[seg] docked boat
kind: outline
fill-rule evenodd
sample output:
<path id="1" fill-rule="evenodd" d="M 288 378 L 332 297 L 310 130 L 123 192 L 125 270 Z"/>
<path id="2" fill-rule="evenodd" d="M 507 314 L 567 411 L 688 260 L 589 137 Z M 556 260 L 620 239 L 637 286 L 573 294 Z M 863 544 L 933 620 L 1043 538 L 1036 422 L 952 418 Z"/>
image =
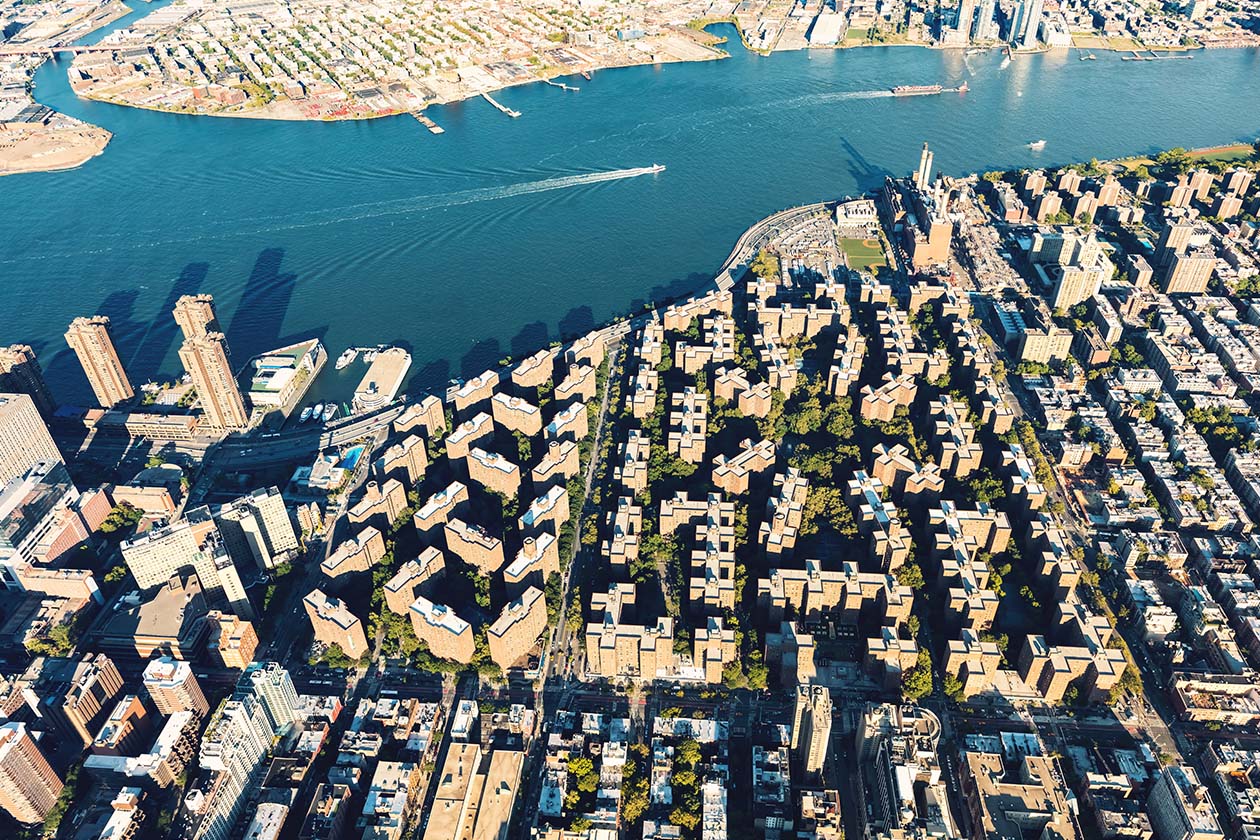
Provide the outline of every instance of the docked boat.
<path id="1" fill-rule="evenodd" d="M 1044 149 L 1047 141 L 1044 139 L 1029 142 L 1026 146 L 1031 150 L 1038 151 Z"/>
<path id="2" fill-rule="evenodd" d="M 311 418 L 313 414 L 313 406 L 306 406 L 301 412 L 299 418 L 299 423 L 307 423 Z"/>
<path id="3" fill-rule="evenodd" d="M 358 355 L 358 350 L 355 348 L 349 348 L 338 357 L 335 365 L 335 369 L 339 370 L 343 369 L 355 361 Z"/>
<path id="4" fill-rule="evenodd" d="M 321 417 L 324 410 L 324 403 L 318 403 L 311 409 L 312 413 L 312 419 L 318 421 Z"/>
<path id="5" fill-rule="evenodd" d="M 339 411 L 338 404 L 329 402 L 322 412 L 322 420 L 326 423 L 335 419 Z"/>

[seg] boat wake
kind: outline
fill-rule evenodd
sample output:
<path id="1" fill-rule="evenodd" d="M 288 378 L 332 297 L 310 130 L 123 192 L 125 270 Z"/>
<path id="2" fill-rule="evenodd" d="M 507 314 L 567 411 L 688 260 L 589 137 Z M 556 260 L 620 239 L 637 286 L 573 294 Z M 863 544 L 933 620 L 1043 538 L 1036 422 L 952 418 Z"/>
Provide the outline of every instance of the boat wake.
<path id="1" fill-rule="evenodd" d="M 197 235 L 172 239 L 149 238 L 142 232 L 119 234 L 113 238 L 126 239 L 125 243 L 62 253 L 41 252 L 27 256 L 0 259 L 0 264 L 63 258 L 86 254 L 106 253 L 118 250 L 149 248 L 331 225 L 357 221 L 417 214 L 452 207 L 562 190 L 660 173 L 666 167 L 654 165 L 563 176 L 500 186 L 476 188 L 452 192 L 360 203 L 324 210 L 301 211 L 283 216 L 260 216 L 227 221 L 220 229 L 205 231 Z"/>

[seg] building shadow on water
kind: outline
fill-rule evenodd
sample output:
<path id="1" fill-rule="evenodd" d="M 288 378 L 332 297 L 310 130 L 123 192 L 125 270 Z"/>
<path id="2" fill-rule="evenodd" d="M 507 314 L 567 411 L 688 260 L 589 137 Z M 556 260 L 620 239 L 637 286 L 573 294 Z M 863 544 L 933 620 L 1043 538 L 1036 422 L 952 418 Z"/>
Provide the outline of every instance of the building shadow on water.
<path id="1" fill-rule="evenodd" d="M 583 305 L 572 309 L 561 318 L 558 324 L 559 336 L 562 340 L 567 341 L 578 337 L 594 329 L 595 321 L 591 307 Z"/>
<path id="2" fill-rule="evenodd" d="M 280 271 L 286 250 L 280 248 L 267 248 L 259 253 L 225 334 L 235 357 L 245 358 L 289 343 L 281 336 L 281 326 L 292 300 L 298 279 L 295 273 Z"/>
<path id="3" fill-rule="evenodd" d="M 872 163 L 846 138 L 841 137 L 839 142 L 845 155 L 845 163 L 850 175 L 859 185 L 861 189 L 866 190 L 876 187 L 892 174 L 890 170 Z"/>
<path id="4" fill-rule="evenodd" d="M 428 393 L 443 395 L 451 377 L 451 366 L 449 360 L 439 359 L 427 363 L 417 371 L 412 374 L 406 385 L 406 392 L 409 397 L 416 398 L 423 394 Z"/>
<path id="5" fill-rule="evenodd" d="M 517 335 L 511 339 L 510 346 L 512 356 L 517 359 L 528 357 L 550 343 L 550 331 L 547 325 L 539 320 L 532 323 L 525 325 Z"/>
<path id="6" fill-rule="evenodd" d="M 179 343 L 179 330 L 172 313 L 175 306 L 180 297 L 198 293 L 206 279 L 209 269 L 209 263 L 195 262 L 187 265 L 173 283 L 166 299 L 143 333 L 135 350 L 129 357 L 128 372 L 134 382 L 178 379 L 182 373 L 177 364 L 173 371 L 165 371 L 160 368 L 168 357 L 173 346 Z"/>
<path id="7" fill-rule="evenodd" d="M 631 300 L 629 306 L 629 314 L 633 316 L 639 314 L 647 308 L 654 307 L 662 307 L 691 295 L 713 280 L 713 275 L 700 272 L 693 272 L 683 277 L 672 280 L 667 283 L 654 286 L 649 292 L 647 298 L 636 298 Z"/>
<path id="8" fill-rule="evenodd" d="M 259 253 L 230 323 L 224 328 L 235 364 L 256 355 L 301 341 L 316 338 L 323 340 L 328 331 L 328 323 L 285 335 L 280 331 L 300 278 L 296 273 L 281 271 L 286 249 L 276 247 L 265 249 Z"/>
<path id="9" fill-rule="evenodd" d="M 493 338 L 478 340 L 460 360 L 460 376 L 466 379 L 479 374 L 486 370 L 497 367 L 504 354 L 500 342 Z"/>

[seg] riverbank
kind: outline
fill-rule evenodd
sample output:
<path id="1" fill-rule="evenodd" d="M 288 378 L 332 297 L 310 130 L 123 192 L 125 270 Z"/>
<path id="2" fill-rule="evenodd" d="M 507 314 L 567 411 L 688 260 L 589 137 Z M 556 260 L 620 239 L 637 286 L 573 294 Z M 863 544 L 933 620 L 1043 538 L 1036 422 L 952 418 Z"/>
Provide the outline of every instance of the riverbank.
<path id="1" fill-rule="evenodd" d="M 109 131 L 40 106 L 32 94 L 30 80 L 46 60 L 40 52 L 75 42 L 114 23 L 132 13 L 128 5 L 112 0 L 87 11 L 75 7 L 49 14 L 25 27 L 18 37 L 6 43 L 7 56 L 0 71 L 0 175 L 58 171 L 76 168 L 103 152 L 112 137 Z"/>
<path id="2" fill-rule="evenodd" d="M 580 50 L 563 46 L 525 61 L 499 62 L 469 67 L 457 73 L 440 72 L 403 84 L 380 80 L 351 87 L 308 84 L 290 78 L 281 91 L 273 80 L 268 89 L 251 81 L 229 86 L 210 81 L 177 81 L 151 67 L 136 65 L 124 76 L 112 72 L 113 59 L 98 54 L 75 59 L 73 89 L 83 99 L 158 112 L 285 121 L 322 121 L 331 122 L 367 120 L 416 112 L 433 105 L 452 104 L 515 87 L 618 68 L 711 61 L 729 56 L 716 46 L 726 39 L 684 27 L 665 27 L 662 31 L 607 48 Z M 165 47 L 154 41 L 149 48 L 160 51 Z M 178 30 L 168 36 L 178 37 Z"/>
<path id="3" fill-rule="evenodd" d="M 38 124 L 10 123 L 0 124 L 0 176 L 40 172 L 51 172 L 77 168 L 103 152 L 112 138 L 112 133 L 102 128 L 86 124 L 62 115 L 55 115 L 55 127 Z"/>
<path id="4" fill-rule="evenodd" d="M 414 109 L 396 108 L 364 113 L 351 113 L 314 117 L 302 111 L 298 103 L 288 99 L 277 99 L 265 105 L 237 110 L 217 110 L 164 107 L 95 93 L 90 89 L 76 89 L 76 95 L 86 100 L 168 114 L 293 122 L 314 121 L 332 122 L 367 121 L 421 112 L 430 107 L 466 102 L 486 94 L 493 95 L 500 91 L 608 70 L 646 66 L 690 63 L 721 60 L 729 57 L 729 53 L 716 47 L 726 39 L 703 32 L 704 38 L 693 38 L 690 33 L 684 38 L 703 51 L 684 57 L 679 56 L 666 58 L 646 55 L 640 60 L 615 61 L 574 69 L 550 65 L 534 77 L 505 81 L 493 87 L 461 89 L 444 94 L 424 102 Z"/>

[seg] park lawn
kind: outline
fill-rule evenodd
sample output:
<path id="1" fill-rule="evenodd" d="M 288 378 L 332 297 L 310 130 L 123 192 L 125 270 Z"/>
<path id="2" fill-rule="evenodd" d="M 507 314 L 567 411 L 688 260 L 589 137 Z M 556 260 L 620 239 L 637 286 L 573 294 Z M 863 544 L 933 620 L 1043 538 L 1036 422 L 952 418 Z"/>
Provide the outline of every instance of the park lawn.
<path id="1" fill-rule="evenodd" d="M 1072 45 L 1079 49 L 1108 49 L 1107 40 L 1099 36 L 1080 34 L 1072 34 Z"/>
<path id="2" fill-rule="evenodd" d="M 838 242 L 847 257 L 851 268 L 858 270 L 887 265 L 882 248 L 877 240 L 842 239 Z"/>
<path id="3" fill-rule="evenodd" d="M 1106 39 L 1109 49 L 1117 51 L 1136 51 L 1145 48 L 1135 40 L 1127 37 L 1112 37 Z"/>
<path id="4" fill-rule="evenodd" d="M 1220 147 L 1195 151 L 1193 150 L 1189 153 L 1192 158 L 1208 161 L 1221 161 L 1230 162 L 1251 160 L 1256 152 L 1250 144 L 1240 144 L 1229 146 Z"/>

